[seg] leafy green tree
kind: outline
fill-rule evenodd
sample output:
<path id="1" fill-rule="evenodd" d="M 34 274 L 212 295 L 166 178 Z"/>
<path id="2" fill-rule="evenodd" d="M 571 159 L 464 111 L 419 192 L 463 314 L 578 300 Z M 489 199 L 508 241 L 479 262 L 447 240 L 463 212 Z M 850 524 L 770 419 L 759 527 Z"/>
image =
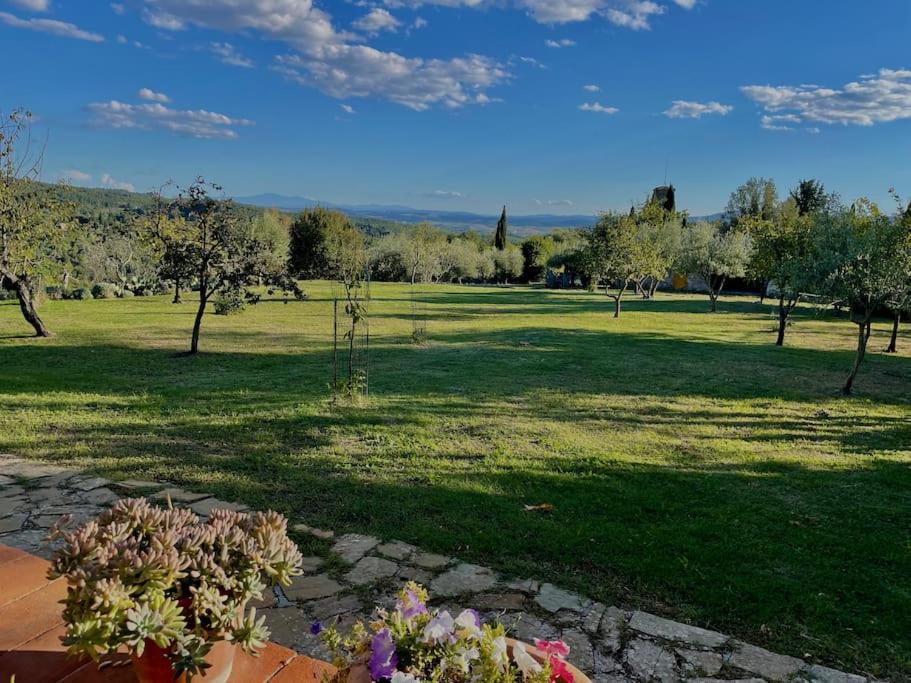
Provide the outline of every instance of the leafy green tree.
<path id="1" fill-rule="evenodd" d="M 783 346 L 787 326 L 791 313 L 800 301 L 801 293 L 814 287 L 810 276 L 813 270 L 811 244 L 812 217 L 808 214 L 798 215 L 795 210 L 784 211 L 777 220 L 769 220 L 751 216 L 744 218 L 739 226 L 751 236 L 753 251 L 749 271 L 764 283 L 772 283 L 778 293 L 778 331 L 776 345 Z"/>
<path id="2" fill-rule="evenodd" d="M 43 279 L 57 275 L 61 270 L 61 256 L 64 252 L 69 230 L 67 207 L 56 200 L 40 186 L 35 183 L 40 167 L 41 157 L 29 148 L 30 112 L 18 109 L 5 116 L 0 115 L 0 286 L 7 284 L 16 294 L 23 317 L 33 327 L 36 337 L 50 337 L 51 333 L 38 313 L 36 300 Z"/>
<path id="3" fill-rule="evenodd" d="M 507 219 L 506 206 L 504 205 L 501 216 L 497 224 L 495 235 L 494 243 L 495 249 L 502 251 L 506 249 L 507 243 Z"/>
<path id="4" fill-rule="evenodd" d="M 752 248 L 749 234 L 738 229 L 727 230 L 721 224 L 702 222 L 687 225 L 683 233 L 681 256 L 681 266 L 686 272 L 697 274 L 705 281 L 710 299 L 712 312 L 717 312 L 717 302 L 727 280 L 734 277 L 743 277 L 750 261 Z"/>
<path id="5" fill-rule="evenodd" d="M 901 320 L 903 314 L 911 313 L 911 264 L 909 264 L 908 272 L 903 277 L 900 271 L 897 275 L 893 291 L 889 297 L 887 304 L 893 315 L 893 322 L 889 344 L 885 350 L 886 353 L 896 353 L 898 336 Z M 903 209 L 899 196 L 892 190 L 893 195 L 898 206 L 897 220 L 904 229 L 911 232 L 911 202 Z"/>
<path id="6" fill-rule="evenodd" d="M 443 261 L 444 253 L 447 247 L 445 233 L 428 223 L 420 223 L 407 234 L 408 249 L 405 255 L 405 263 L 411 284 L 418 281 L 427 282 L 432 282 L 442 276 L 445 269 Z"/>
<path id="7" fill-rule="evenodd" d="M 629 215 L 603 213 L 596 225 L 588 232 L 584 258 L 595 287 L 600 280 L 604 283 L 605 294 L 615 302 L 614 318 L 619 318 L 621 310 L 621 299 L 632 281 L 641 273 L 640 253 L 637 232 L 636 219 Z M 611 293 L 611 287 L 616 287 L 617 293 Z"/>
<path id="8" fill-rule="evenodd" d="M 684 214 L 668 209 L 660 202 L 650 201 L 637 213 L 633 212 L 630 216 L 635 219 L 637 273 L 633 276 L 637 290 L 646 299 L 652 299 L 659 285 L 667 276 L 679 258 L 683 225 L 685 221 Z"/>
<path id="9" fill-rule="evenodd" d="M 520 279 L 524 262 L 522 255 L 521 249 L 515 245 L 507 244 L 504 249 L 493 249 L 493 257 L 495 269 L 495 277 L 498 282 L 508 284 L 510 280 Z"/>
<path id="10" fill-rule="evenodd" d="M 850 208 L 818 215 L 815 221 L 812 235 L 817 293 L 828 296 L 830 300 L 841 303 L 850 311 L 851 321 L 858 326 L 855 361 L 842 389 L 843 394 L 850 394 L 867 350 L 870 322 L 877 309 L 886 305 L 895 292 L 897 284 L 911 277 L 911 231 L 904 221 L 883 214 L 875 204 L 866 200 L 859 200 Z"/>
<path id="11" fill-rule="evenodd" d="M 790 191 L 790 196 L 795 203 L 799 217 L 814 214 L 823 210 L 829 205 L 830 198 L 825 191 L 824 185 L 814 179 L 804 180 L 803 179 L 798 182 L 798 186 Z"/>
<path id="12" fill-rule="evenodd" d="M 344 230 L 350 221 L 343 213 L 320 207 L 315 207 L 301 212 L 295 219 L 290 228 L 289 269 L 292 274 L 303 279 L 315 279 L 327 277 L 329 264 L 326 249 L 327 235 L 333 230 Z"/>
<path id="13" fill-rule="evenodd" d="M 223 188 L 199 178 L 164 209 L 167 213 L 158 225 L 167 224 L 169 229 L 159 231 L 157 236 L 162 243 L 162 250 L 182 273 L 192 273 L 199 292 L 199 303 L 193 326 L 190 349 L 191 355 L 198 352 L 201 325 L 209 301 L 218 296 L 235 300 L 241 298 L 253 304 L 259 299 L 251 287 L 276 274 L 269 271 L 268 246 L 253 235 L 249 222 L 239 218 L 232 202 L 215 198 L 212 194 L 221 192 Z"/>
<path id="14" fill-rule="evenodd" d="M 736 226 L 741 219 L 748 216 L 769 220 L 775 219 L 778 211 L 779 203 L 777 189 L 772 179 L 753 177 L 737 188 L 730 196 L 725 213 L 726 221 L 732 226 Z"/>
<path id="15" fill-rule="evenodd" d="M 538 282 L 544 279 L 548 261 L 555 249 L 555 243 L 552 237 L 537 235 L 528 238 L 522 242 L 521 247 L 523 258 L 522 280 L 526 282 Z"/>

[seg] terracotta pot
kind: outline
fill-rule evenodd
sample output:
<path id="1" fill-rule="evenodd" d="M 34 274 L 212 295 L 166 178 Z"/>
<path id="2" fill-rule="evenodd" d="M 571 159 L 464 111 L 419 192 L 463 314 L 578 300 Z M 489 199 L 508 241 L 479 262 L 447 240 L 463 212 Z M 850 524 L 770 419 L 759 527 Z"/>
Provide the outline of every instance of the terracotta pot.
<path id="1" fill-rule="evenodd" d="M 371 679 L 367 667 L 363 665 L 353 667 L 348 673 L 347 678 L 347 683 L 371 683 Z M 537 648 L 532 645 L 525 643 L 526 652 L 534 659 L 543 665 L 547 661 L 547 656 Z M 591 680 L 582 672 L 571 664 L 567 664 L 567 669 L 573 676 L 574 683 L 591 683 Z M 512 651 L 513 647 L 517 641 L 507 637 L 507 645 L 510 658 L 512 658 Z"/>
<path id="2" fill-rule="evenodd" d="M 143 655 L 139 657 L 133 657 L 133 668 L 139 683 L 186 683 L 187 679 L 186 675 L 175 677 L 170 661 L 166 655 L 166 651 L 159 647 L 153 642 L 147 641 Z M 213 646 L 204 660 L 210 665 L 200 674 L 193 677 L 193 681 L 202 681 L 206 683 L 227 683 L 231 675 L 236 649 L 234 645 L 227 641 L 218 641 Z"/>

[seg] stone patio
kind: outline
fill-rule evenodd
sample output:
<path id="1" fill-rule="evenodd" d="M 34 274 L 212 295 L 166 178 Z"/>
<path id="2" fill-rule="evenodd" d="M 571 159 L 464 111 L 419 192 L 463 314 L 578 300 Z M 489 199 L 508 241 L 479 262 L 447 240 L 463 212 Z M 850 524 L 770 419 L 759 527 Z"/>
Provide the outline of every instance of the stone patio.
<path id="1" fill-rule="evenodd" d="M 400 586 L 414 579 L 428 587 L 433 601 L 455 611 L 469 606 L 478 609 L 484 619 L 500 619 L 518 639 L 561 638 L 571 646 L 570 660 L 598 682 L 611 683 L 659 681 L 705 683 L 713 681 L 863 683 L 869 679 L 756 647 L 717 632 L 677 622 L 644 612 L 622 610 L 534 579 L 503 576 L 486 567 L 427 552 L 404 542 L 355 534 L 339 535 L 292 521 L 292 531 L 325 540 L 331 547 L 326 557 L 306 557 L 304 574 L 288 588 L 271 591 L 258 607 L 272 631 L 272 640 L 306 655 L 327 659 L 328 655 L 309 631 L 312 621 L 339 622 L 341 628 L 369 615 L 373 605 L 391 605 Z M 186 505 L 202 516 L 221 506 L 245 511 L 246 507 L 162 483 L 134 480 L 118 482 L 0 454 L 0 542 L 48 558 L 53 549 L 46 539 L 47 531 L 62 514 L 71 514 L 77 524 L 87 520 L 121 497 L 144 495 L 164 501 L 166 491 L 175 505 Z"/>

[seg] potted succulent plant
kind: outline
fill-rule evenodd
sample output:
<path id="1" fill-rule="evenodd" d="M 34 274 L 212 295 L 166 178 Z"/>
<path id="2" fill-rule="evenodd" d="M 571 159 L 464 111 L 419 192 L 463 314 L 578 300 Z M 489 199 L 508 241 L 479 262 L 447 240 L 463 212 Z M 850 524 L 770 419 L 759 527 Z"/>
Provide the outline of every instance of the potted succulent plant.
<path id="1" fill-rule="evenodd" d="M 503 624 L 482 624 L 477 611 L 469 609 L 454 617 L 447 611 L 427 607 L 427 592 L 413 581 L 403 588 L 392 610 L 378 609 L 370 623 L 357 622 L 346 636 L 334 629 L 314 622 L 310 632 L 318 634 L 333 654 L 338 672 L 331 683 L 369 683 L 376 681 L 395 683 L 476 683 L 591 683 L 585 675 L 566 661 L 570 648 L 561 641 L 537 640 L 531 645 L 508 638 Z"/>
<path id="2" fill-rule="evenodd" d="M 198 676 L 208 683 L 222 683 L 229 678 L 237 645 L 253 654 L 262 648 L 270 635 L 249 601 L 260 598 L 267 584 L 289 584 L 292 577 L 301 574 L 302 556 L 287 535 L 287 520 L 275 512 L 240 513 L 215 509 L 204 523 L 189 510 L 156 508 L 144 499 L 125 499 L 73 532 L 55 530 L 64 542 L 55 554 L 49 573 L 50 578 L 64 577 L 68 585 L 63 616 L 67 628 L 64 643 L 72 654 L 98 659 L 100 655 L 124 648 L 133 658 L 138 679 L 143 682 L 182 681 Z"/>

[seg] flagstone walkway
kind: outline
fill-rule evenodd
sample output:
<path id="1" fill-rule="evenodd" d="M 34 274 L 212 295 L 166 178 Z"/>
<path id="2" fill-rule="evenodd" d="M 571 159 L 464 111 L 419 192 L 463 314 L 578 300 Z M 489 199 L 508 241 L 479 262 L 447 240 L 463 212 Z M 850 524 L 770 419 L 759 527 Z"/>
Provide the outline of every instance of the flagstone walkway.
<path id="1" fill-rule="evenodd" d="M 427 586 L 433 600 L 454 610 L 474 606 L 485 619 L 500 619 L 518 639 L 561 638 L 571 646 L 570 661 L 588 673 L 596 683 L 738 681 L 742 683 L 780 682 L 863 683 L 873 680 L 753 646 L 717 632 L 679 623 L 641 611 L 628 611 L 599 603 L 554 585 L 527 578 L 505 577 L 485 567 L 464 562 L 456 558 L 430 553 L 406 543 L 357 534 L 339 536 L 292 521 L 292 531 L 324 539 L 332 545 L 327 557 L 306 557 L 305 573 L 286 589 L 274 589 L 258 607 L 267 618 L 273 641 L 306 655 L 329 658 L 319 641 L 309 634 L 312 621 L 337 622 L 343 627 L 369 615 L 373 605 L 391 605 L 402 583 L 413 580 Z M 213 508 L 229 507 L 243 511 L 246 507 L 160 483 L 134 480 L 118 482 L 0 454 L 0 543 L 46 557 L 53 551 L 46 539 L 47 531 L 62 514 L 71 514 L 77 524 L 93 517 L 120 497 L 143 495 L 191 508 L 204 518 Z"/>

